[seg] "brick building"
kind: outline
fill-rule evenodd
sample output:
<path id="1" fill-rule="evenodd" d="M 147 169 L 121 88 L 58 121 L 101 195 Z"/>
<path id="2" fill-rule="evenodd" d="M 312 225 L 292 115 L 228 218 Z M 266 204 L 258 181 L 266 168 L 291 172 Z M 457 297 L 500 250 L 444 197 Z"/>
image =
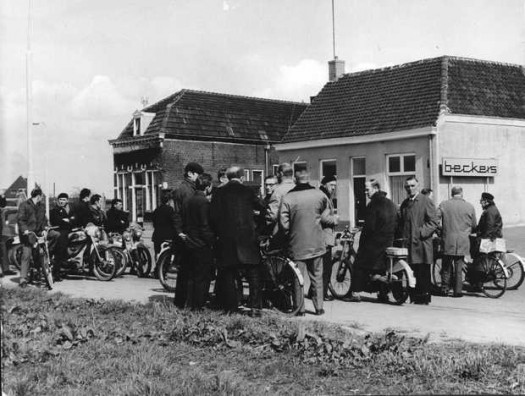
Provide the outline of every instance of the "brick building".
<path id="1" fill-rule="evenodd" d="M 262 184 L 266 174 L 273 172 L 273 166 L 279 162 L 273 146 L 279 142 L 308 104 L 188 90 L 182 90 L 135 113 L 118 138 L 109 141 L 113 149 L 114 169 L 114 196 L 123 199 L 124 209 L 131 212 L 133 220 L 140 221 L 154 210 L 159 202 L 160 189 L 174 188 L 183 178 L 183 168 L 187 162 L 196 161 L 215 177 L 220 168 L 236 165 L 244 168 L 246 180 Z"/>

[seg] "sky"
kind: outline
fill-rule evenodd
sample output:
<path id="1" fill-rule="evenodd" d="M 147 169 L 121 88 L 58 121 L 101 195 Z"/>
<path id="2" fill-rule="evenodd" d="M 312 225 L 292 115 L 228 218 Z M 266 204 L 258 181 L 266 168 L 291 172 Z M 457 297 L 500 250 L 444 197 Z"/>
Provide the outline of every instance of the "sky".
<path id="1" fill-rule="evenodd" d="M 27 80 L 32 93 L 32 150 L 36 181 L 46 189 L 71 193 L 88 186 L 94 192 L 112 196 L 113 170 L 111 147 L 107 141 L 116 138 L 130 120 L 134 111 L 142 107 L 141 98 L 146 96 L 151 104 L 183 88 L 231 94 L 308 102 L 327 82 L 328 72 L 327 62 L 333 58 L 332 23 L 332 1 L 328 0 L 1 0 L 0 5 L 0 188 L 7 188 L 18 175 L 28 176 L 27 115 Z M 344 60 L 346 73 L 395 65 L 426 58 L 449 55 L 525 65 L 525 0 L 335 0 L 335 45 L 338 58 Z M 30 59 L 30 80 L 26 73 L 26 59 Z M 32 29 L 27 28 L 30 1 Z M 28 58 L 28 30 L 31 50 Z"/>

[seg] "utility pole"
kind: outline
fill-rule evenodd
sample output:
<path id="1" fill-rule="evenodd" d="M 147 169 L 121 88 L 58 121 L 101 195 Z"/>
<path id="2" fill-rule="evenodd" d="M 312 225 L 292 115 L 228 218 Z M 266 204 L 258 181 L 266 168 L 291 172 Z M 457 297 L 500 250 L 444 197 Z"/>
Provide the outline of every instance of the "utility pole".
<path id="1" fill-rule="evenodd" d="M 27 188 L 27 195 L 29 198 L 31 191 L 35 185 L 33 164 L 32 141 L 32 131 L 33 125 L 32 116 L 32 80 L 31 69 L 32 57 L 31 46 L 32 24 L 32 9 L 33 5 L 32 0 L 29 0 L 28 9 L 28 24 L 27 39 L 26 62 L 26 89 L 27 123 L 27 145 L 28 165 Z"/>

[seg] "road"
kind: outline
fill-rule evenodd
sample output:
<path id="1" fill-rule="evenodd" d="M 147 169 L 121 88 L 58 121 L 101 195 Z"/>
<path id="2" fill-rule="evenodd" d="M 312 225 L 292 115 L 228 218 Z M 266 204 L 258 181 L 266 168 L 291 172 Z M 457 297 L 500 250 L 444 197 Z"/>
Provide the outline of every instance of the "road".
<path id="1" fill-rule="evenodd" d="M 452 339 L 460 339 L 468 341 L 484 343 L 501 343 L 525 346 L 525 284 L 518 291 L 507 291 L 500 299 L 489 299 L 480 294 L 472 294 L 459 298 L 433 297 L 431 305 L 426 306 L 407 304 L 399 306 L 376 303 L 375 296 L 365 297 L 361 303 L 350 303 L 338 301 L 324 303 L 326 314 L 322 316 L 307 315 L 293 320 L 317 320 L 336 323 L 356 329 L 360 332 L 373 332 L 391 328 L 405 334 L 423 337 L 429 335 L 430 342 L 440 342 Z M 132 301 L 143 303 L 158 301 L 172 301 L 173 295 L 165 292 L 159 282 L 154 279 L 142 279 L 129 274 L 109 282 L 80 278 L 68 279 L 55 285 L 53 292 L 61 292 L 74 297 Z M 504 230 L 508 246 L 516 250 L 521 256 L 525 256 L 525 227 Z M 1 287 L 16 287 L 18 283 L 18 275 L 2 278 Z M 306 300 L 306 310 L 313 313 L 313 307 L 310 300 Z"/>

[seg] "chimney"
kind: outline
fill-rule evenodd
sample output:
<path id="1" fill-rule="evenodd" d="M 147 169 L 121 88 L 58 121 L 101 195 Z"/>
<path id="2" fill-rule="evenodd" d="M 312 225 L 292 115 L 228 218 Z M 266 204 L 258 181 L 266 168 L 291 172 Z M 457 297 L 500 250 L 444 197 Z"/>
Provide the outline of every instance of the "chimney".
<path id="1" fill-rule="evenodd" d="M 335 59 L 328 62 L 329 72 L 329 82 L 332 82 L 337 81 L 340 77 L 344 75 L 345 63 L 343 60 L 339 60 L 336 55 L 334 58 Z"/>

